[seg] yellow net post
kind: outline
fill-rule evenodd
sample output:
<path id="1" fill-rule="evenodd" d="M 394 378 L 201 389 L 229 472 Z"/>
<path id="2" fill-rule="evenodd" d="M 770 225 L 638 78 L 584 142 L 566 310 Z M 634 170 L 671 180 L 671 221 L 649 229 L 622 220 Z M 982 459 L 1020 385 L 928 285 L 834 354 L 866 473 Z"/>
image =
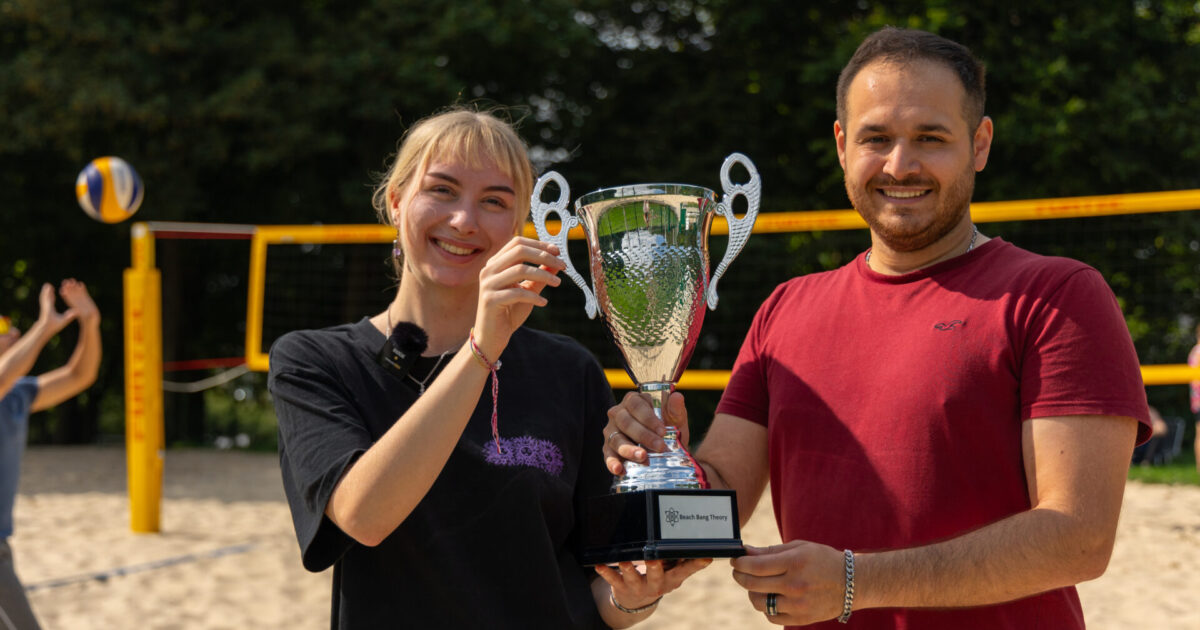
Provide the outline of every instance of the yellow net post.
<path id="1" fill-rule="evenodd" d="M 146 223 L 137 223 L 132 226 L 132 266 L 124 271 L 125 378 L 127 469 L 130 500 L 131 530 L 141 533 L 154 533 L 160 531 L 160 513 L 163 467 L 164 436 L 162 378 L 161 276 L 154 262 L 154 236 Z"/>

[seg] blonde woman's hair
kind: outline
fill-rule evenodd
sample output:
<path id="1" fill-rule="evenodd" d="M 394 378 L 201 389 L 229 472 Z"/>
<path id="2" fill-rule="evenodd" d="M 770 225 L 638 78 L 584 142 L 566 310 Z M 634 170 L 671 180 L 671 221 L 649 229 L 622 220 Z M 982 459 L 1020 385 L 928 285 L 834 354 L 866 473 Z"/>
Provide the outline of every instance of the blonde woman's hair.
<path id="1" fill-rule="evenodd" d="M 514 181 L 515 202 L 520 217 L 528 215 L 533 178 L 533 171 L 525 144 L 509 123 L 497 117 L 492 111 L 476 111 L 459 105 L 447 110 L 418 121 L 403 136 L 401 145 L 386 173 L 374 191 L 373 204 L 380 220 L 386 224 L 391 224 L 391 209 L 414 179 L 422 175 L 430 163 L 440 158 L 464 163 L 474 169 L 491 162 Z"/>
<path id="2" fill-rule="evenodd" d="M 385 224 L 392 225 L 392 209 L 417 178 L 422 177 L 431 162 L 443 159 L 463 163 L 472 168 L 479 168 L 490 162 L 513 180 L 517 216 L 523 219 L 528 217 L 533 179 L 533 168 L 528 156 L 526 145 L 511 125 L 496 115 L 497 110 L 477 110 L 463 106 L 454 106 L 443 111 L 420 120 L 408 129 L 392 162 L 374 191 L 372 201 L 379 220 Z M 393 261 L 398 279 L 403 266 L 402 253 Z"/>

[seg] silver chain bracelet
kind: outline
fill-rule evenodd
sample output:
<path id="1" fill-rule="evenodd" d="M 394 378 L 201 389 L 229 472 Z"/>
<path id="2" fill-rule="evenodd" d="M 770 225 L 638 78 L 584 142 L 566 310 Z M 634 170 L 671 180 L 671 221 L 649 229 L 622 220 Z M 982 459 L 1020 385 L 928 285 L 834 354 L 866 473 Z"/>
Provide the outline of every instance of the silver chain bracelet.
<path id="1" fill-rule="evenodd" d="M 641 607 L 629 609 L 619 604 L 615 598 L 615 594 L 610 590 L 610 601 L 619 611 L 629 614 L 637 614 L 651 609 L 658 605 L 662 598 L 661 596 L 650 603 Z"/>
<path id="2" fill-rule="evenodd" d="M 854 556 L 852 550 L 844 549 L 845 573 L 845 580 L 844 601 L 842 614 L 838 619 L 838 623 L 847 623 L 851 615 L 854 593 Z"/>

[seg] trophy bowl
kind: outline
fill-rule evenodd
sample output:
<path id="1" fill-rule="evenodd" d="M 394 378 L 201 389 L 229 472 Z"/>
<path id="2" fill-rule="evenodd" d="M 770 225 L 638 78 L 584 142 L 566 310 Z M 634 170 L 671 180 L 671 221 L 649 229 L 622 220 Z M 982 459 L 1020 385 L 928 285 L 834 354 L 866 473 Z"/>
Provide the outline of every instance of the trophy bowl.
<path id="1" fill-rule="evenodd" d="M 538 179 L 532 194 L 531 215 L 540 240 L 558 245 L 565 273 L 585 293 L 585 310 L 590 318 L 601 315 L 607 334 L 621 354 L 624 367 L 640 391 L 649 394 L 658 417 L 693 353 L 706 310 L 717 306 L 717 282 L 746 243 L 757 215 L 761 187 L 758 173 L 748 158 L 735 152 L 726 159 L 720 172 L 725 196 L 719 201 L 712 190 L 694 185 L 671 183 L 636 184 L 598 190 L 578 198 L 573 215 L 567 209 L 570 191 L 564 178 L 552 170 Z M 734 491 L 710 489 L 702 470 L 680 442 L 675 427 L 668 425 L 664 453 L 650 453 L 648 463 L 624 462 L 626 473 L 615 480 L 610 494 L 586 500 L 582 560 L 586 565 L 632 560 L 738 556 L 743 553 Z M 567 251 L 567 231 L 580 224 L 586 236 L 591 286 L 576 270 Z M 717 214 L 728 220 L 730 238 L 723 259 L 710 275 L 708 237 Z M 751 176 L 748 184 L 731 184 L 728 173 L 734 164 L 741 164 Z M 548 204 L 540 198 L 548 182 L 556 183 L 560 192 L 557 200 Z M 732 199 L 744 195 L 748 209 L 740 220 L 733 214 Z M 550 235 L 546 222 L 551 212 L 560 216 L 561 229 Z"/>

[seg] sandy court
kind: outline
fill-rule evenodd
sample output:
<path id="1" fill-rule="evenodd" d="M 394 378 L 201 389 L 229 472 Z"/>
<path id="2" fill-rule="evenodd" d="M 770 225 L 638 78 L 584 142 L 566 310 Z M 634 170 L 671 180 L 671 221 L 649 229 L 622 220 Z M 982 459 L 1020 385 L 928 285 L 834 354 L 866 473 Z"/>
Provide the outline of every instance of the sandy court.
<path id="1" fill-rule="evenodd" d="M 16 510 L 16 535 L 12 540 L 19 574 L 27 587 L 34 587 L 30 600 L 46 629 L 139 628 L 177 629 L 328 628 L 330 572 L 309 574 L 300 567 L 298 551 L 281 486 L 275 455 L 210 451 L 169 451 L 166 459 L 161 534 L 133 534 L 129 529 L 128 501 L 125 495 L 124 451 L 117 448 L 31 448 L 26 455 Z M 71 578 L 129 568 L 130 574 L 71 582 Z"/>
<path id="2" fill-rule="evenodd" d="M 175 450 L 167 452 L 161 535 L 139 535 L 130 533 L 123 449 L 108 447 L 34 447 L 27 451 L 16 509 L 16 534 L 12 540 L 19 576 L 32 591 L 29 598 L 46 629 L 138 628 L 203 630 L 260 628 L 317 629 L 328 628 L 330 572 L 310 575 L 301 568 L 274 454 Z M 1107 574 L 1079 587 L 1090 629 L 1109 630 L 1134 628 L 1200 630 L 1200 488 L 1133 484 L 1128 485 L 1116 549 Z M 658 630 L 774 627 L 750 607 L 744 592 L 730 580 L 728 562 L 719 560 L 664 600 L 657 614 L 639 627 Z M 742 537 L 750 544 L 765 545 L 779 541 L 769 503 L 763 500 Z"/>

